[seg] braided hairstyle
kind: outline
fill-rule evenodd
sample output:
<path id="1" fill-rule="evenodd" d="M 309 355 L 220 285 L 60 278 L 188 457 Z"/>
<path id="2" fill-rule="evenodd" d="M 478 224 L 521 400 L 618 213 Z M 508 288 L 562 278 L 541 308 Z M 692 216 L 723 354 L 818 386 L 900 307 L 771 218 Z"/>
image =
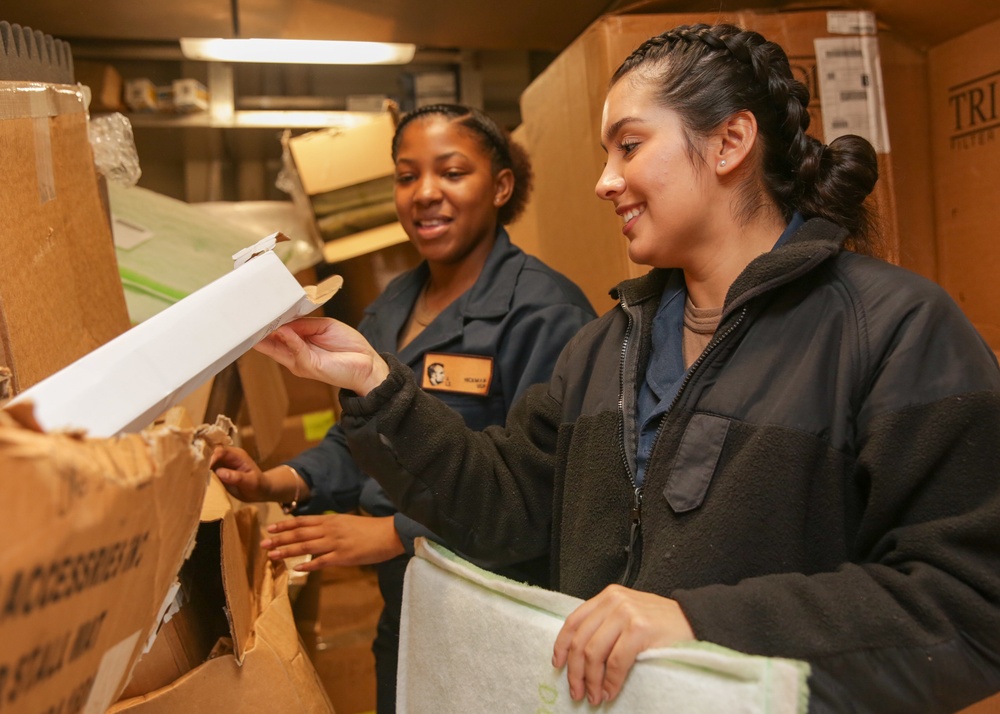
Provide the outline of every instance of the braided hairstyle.
<path id="1" fill-rule="evenodd" d="M 847 246 L 861 252 L 878 253 L 874 219 L 864 202 L 878 179 L 877 157 L 869 141 L 855 135 L 842 136 L 827 146 L 806 134 L 810 121 L 808 88 L 793 77 L 784 49 L 757 33 L 726 24 L 715 25 L 697 24 L 678 27 L 647 40 L 622 63 L 611 79 L 612 86 L 628 75 L 632 81 L 647 81 L 654 85 L 658 102 L 678 113 L 685 128 L 692 151 L 697 137 L 706 137 L 732 114 L 747 109 L 757 119 L 762 186 L 788 222 L 796 210 L 807 218 L 821 216 L 847 229 L 852 234 Z M 760 189 L 748 182 L 740 196 L 737 212 L 745 220 L 763 207 Z"/>
<path id="2" fill-rule="evenodd" d="M 484 150 L 490 157 L 494 175 L 505 169 L 510 169 L 514 177 L 514 186 L 510 198 L 498 211 L 498 222 L 502 225 L 508 225 L 516 220 L 524 210 L 532 188 L 533 172 L 528 154 L 522 147 L 511 139 L 508 133 L 499 127 L 494 120 L 480 110 L 456 104 L 435 104 L 421 107 L 405 115 L 397 125 L 392 142 L 392 160 L 396 161 L 403 133 L 407 125 L 420 117 L 442 116 L 470 131 L 477 139 Z"/>

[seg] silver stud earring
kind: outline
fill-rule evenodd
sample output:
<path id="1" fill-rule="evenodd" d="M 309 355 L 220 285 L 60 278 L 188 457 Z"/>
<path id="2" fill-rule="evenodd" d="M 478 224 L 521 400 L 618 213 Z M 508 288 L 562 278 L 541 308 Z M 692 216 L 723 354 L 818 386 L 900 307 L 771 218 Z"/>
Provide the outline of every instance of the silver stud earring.
<path id="1" fill-rule="evenodd" d="M 727 165 L 727 161 L 724 159 L 720 162 L 719 166 L 721 167 L 725 167 Z"/>

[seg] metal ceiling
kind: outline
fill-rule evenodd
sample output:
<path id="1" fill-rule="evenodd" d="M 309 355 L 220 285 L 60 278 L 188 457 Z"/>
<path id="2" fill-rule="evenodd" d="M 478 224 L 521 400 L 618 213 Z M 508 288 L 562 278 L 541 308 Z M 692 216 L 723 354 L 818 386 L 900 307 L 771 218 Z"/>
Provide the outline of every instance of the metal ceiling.
<path id="1" fill-rule="evenodd" d="M 172 41 L 184 36 L 294 37 L 316 39 L 359 39 L 410 42 L 426 48 L 499 49 L 559 51 L 603 12 L 712 12 L 722 10 L 781 8 L 861 7 L 874 10 L 880 19 L 917 47 L 927 47 L 963 33 L 989 20 L 1000 19 L 1000 4 L 994 0 L 949 0 L 945 8 L 939 0 L 804 0 L 780 2 L 769 0 L 165 0 L 152 2 L 120 0 L 4 0 L 0 19 L 37 29 L 60 39 L 152 41 Z"/>
<path id="2" fill-rule="evenodd" d="M 287 38 L 365 40 L 408 42 L 430 48 L 560 50 L 608 8 L 610 0 L 504 0 L 500 1 L 468 0 L 160 0 L 154 3 L 131 0 L 6 0 L 0 10 L 0 20 L 26 25 L 59 38 L 93 40 L 163 41 L 187 37 L 283 37 Z"/>

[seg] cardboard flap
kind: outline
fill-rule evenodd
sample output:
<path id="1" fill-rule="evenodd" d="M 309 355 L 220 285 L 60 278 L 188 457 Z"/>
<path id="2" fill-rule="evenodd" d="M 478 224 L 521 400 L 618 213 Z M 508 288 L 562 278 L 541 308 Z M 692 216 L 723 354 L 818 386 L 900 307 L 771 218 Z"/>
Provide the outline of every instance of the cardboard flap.
<path id="1" fill-rule="evenodd" d="M 0 469 L 5 481 L 4 499 L 0 499 L 0 520 L 17 535 L 0 563 L 0 592 L 5 604 L 0 623 L 0 641 L 4 642 L 1 667 L 15 667 L 40 653 L 59 663 L 45 678 L 0 680 L 0 696 L 6 702 L 17 700 L 17 711 L 51 711 L 63 709 L 68 701 L 86 702 L 88 711 L 103 711 L 116 700 L 157 621 L 163 604 L 190 549 L 208 479 L 208 457 L 222 435 L 212 428 L 202 431 L 161 427 L 111 440 L 92 440 L 69 434 L 46 434 L 22 428 L 10 413 L 0 412 Z"/>
<path id="2" fill-rule="evenodd" d="M 235 511 L 229 511 L 221 522 L 221 570 L 226 602 L 226 612 L 230 626 L 237 663 L 241 663 L 252 637 L 253 623 L 256 618 L 254 597 L 247 575 L 247 554 L 244 550 Z"/>
<path id="3" fill-rule="evenodd" d="M 309 300 L 318 307 L 324 304 L 340 290 L 343 285 L 343 277 L 335 275 L 324 280 L 316 286 L 305 286 L 304 289 Z"/>
<path id="4" fill-rule="evenodd" d="M 250 350 L 236 361 L 244 401 L 254 432 L 255 457 L 258 462 L 265 460 L 273 453 L 281 438 L 284 418 L 289 409 L 289 399 L 279 364 L 256 350 Z"/>
<path id="5" fill-rule="evenodd" d="M 253 624 L 259 613 L 260 606 L 256 594 L 263 579 L 264 558 L 260 548 L 260 530 L 255 507 L 233 501 L 221 483 L 213 474 L 206 493 L 201 515 L 201 529 L 209 528 L 214 525 L 218 534 L 219 549 L 218 553 L 222 584 L 225 598 L 225 610 L 237 662 L 242 663 L 245 654 L 253 640 Z"/>

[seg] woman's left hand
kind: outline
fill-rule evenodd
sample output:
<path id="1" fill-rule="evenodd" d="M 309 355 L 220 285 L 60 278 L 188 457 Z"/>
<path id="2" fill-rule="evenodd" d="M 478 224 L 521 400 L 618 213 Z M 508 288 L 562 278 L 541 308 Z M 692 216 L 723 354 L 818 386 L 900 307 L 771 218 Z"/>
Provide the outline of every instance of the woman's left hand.
<path id="1" fill-rule="evenodd" d="M 581 605 L 568 617 L 554 643 L 553 666 L 559 668 L 566 665 L 571 698 L 579 702 L 585 695 L 593 706 L 612 699 L 619 693 L 629 671 L 641 651 L 697 639 L 677 601 L 617 585 L 612 585 Z"/>

